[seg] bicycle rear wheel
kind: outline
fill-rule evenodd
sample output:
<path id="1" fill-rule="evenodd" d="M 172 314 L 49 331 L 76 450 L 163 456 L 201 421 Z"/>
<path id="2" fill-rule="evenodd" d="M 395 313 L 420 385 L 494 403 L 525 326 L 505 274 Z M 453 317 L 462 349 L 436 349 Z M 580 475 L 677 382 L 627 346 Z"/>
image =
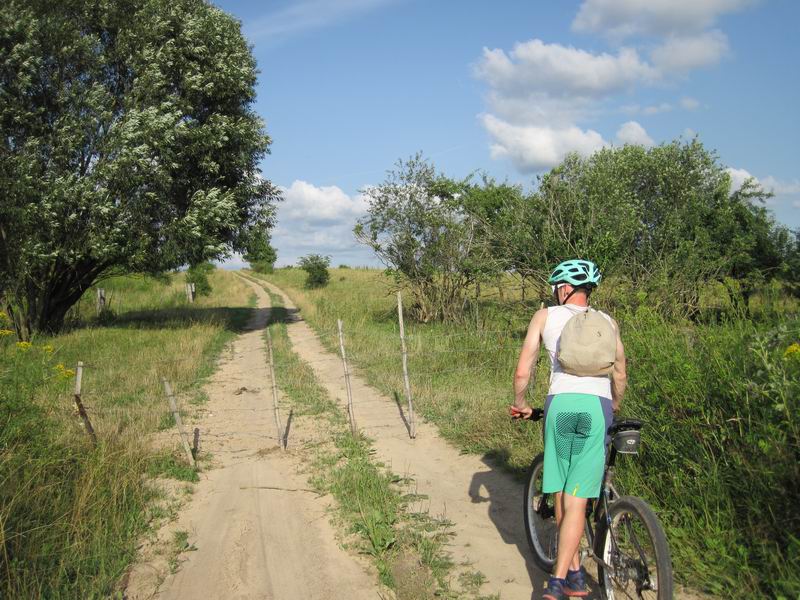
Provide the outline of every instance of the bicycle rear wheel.
<path id="1" fill-rule="evenodd" d="M 598 565 L 598 578 L 604 600 L 672 600 L 673 594 L 672 568 L 669 548 L 662 526 L 652 509 L 640 497 L 624 496 L 609 505 L 610 530 L 604 514 L 598 525 L 595 552 L 609 568 Z"/>
<path id="2" fill-rule="evenodd" d="M 558 528 L 556 522 L 552 495 L 542 493 L 542 480 L 544 456 L 540 453 L 534 460 L 531 466 L 524 495 L 524 518 L 526 535 L 536 564 L 547 573 L 552 572 L 557 556 Z"/>

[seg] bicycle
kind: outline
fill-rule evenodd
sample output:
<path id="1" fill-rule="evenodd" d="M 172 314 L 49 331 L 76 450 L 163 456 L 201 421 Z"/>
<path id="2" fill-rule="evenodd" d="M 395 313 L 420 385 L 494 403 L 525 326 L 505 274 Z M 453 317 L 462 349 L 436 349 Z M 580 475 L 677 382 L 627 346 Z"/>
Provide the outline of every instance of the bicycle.
<path id="1" fill-rule="evenodd" d="M 658 518 L 646 502 L 639 497 L 619 495 L 613 483 L 617 454 L 638 454 L 642 422 L 634 419 L 615 420 L 608 431 L 609 438 L 601 493 L 598 499 L 590 499 L 587 505 L 585 532 L 588 547 L 581 550 L 579 559 L 591 558 L 597 565 L 601 595 L 604 600 L 634 599 L 671 600 L 673 596 L 672 568 L 669 549 L 665 534 Z M 524 515 L 526 534 L 536 563 L 544 572 L 552 573 L 557 555 L 557 528 L 551 495 L 542 493 L 543 454 L 539 454 L 532 462 L 524 496 Z M 538 421 L 544 417 L 543 409 L 535 409 L 529 420 Z"/>

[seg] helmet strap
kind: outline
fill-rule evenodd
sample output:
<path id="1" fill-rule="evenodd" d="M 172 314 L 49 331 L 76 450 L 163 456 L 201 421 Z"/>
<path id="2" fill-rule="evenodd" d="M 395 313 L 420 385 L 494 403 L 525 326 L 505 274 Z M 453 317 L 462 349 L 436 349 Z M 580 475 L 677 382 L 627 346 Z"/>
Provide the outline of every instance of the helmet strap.
<path id="1" fill-rule="evenodd" d="M 579 286 L 575 287 L 573 287 L 573 290 L 566 296 L 564 300 L 560 305 L 562 305 L 566 304 L 573 294 L 574 294 L 579 290 L 584 289 L 582 290 L 586 291 L 586 288 Z M 587 296 L 588 298 L 588 293 Z"/>

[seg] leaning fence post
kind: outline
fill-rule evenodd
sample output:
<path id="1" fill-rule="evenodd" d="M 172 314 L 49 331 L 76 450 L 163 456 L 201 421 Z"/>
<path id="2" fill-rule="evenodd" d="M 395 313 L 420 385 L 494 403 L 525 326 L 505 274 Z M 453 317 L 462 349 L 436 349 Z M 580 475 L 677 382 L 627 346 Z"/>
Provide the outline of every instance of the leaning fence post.
<path id="1" fill-rule="evenodd" d="M 166 378 L 162 377 L 163 386 L 169 402 L 170 408 L 176 423 L 186 455 L 192 467 L 196 468 L 196 462 L 191 450 L 186 434 L 184 430 L 181 417 L 179 413 L 174 395 L 170 385 Z"/>
<path id="2" fill-rule="evenodd" d="M 104 288 L 97 288 L 96 312 L 99 316 L 105 309 L 106 305 L 106 294 Z"/>
<path id="3" fill-rule="evenodd" d="M 276 426 L 278 443 L 285 451 L 288 445 L 283 442 L 284 438 L 282 428 L 280 422 L 278 399 L 278 392 L 274 366 L 273 349 L 270 330 L 268 327 L 266 331 L 267 335 L 269 363 L 270 376 L 272 383 L 272 393 L 274 409 L 274 417 Z"/>
<path id="4" fill-rule="evenodd" d="M 82 375 L 83 369 L 83 365 L 82 361 L 78 361 L 76 369 L 76 378 L 74 394 L 74 402 L 85 427 L 86 431 L 90 438 L 94 446 L 97 446 L 97 438 L 87 413 L 81 399 Z"/>
<path id="5" fill-rule="evenodd" d="M 410 384 L 408 372 L 407 357 L 407 350 L 404 331 L 404 324 L 402 302 L 401 292 L 397 291 L 398 314 L 402 355 L 402 363 L 405 391 L 408 404 L 408 415 L 409 435 L 411 439 L 415 439 L 416 435 L 415 418 Z"/>
<path id="6" fill-rule="evenodd" d="M 344 343 L 343 326 L 341 319 L 337 320 L 341 356 L 343 365 L 345 382 L 346 383 L 348 416 L 352 435 L 355 435 L 357 430 L 355 420 L 353 406 L 352 394 L 350 378 Z"/>

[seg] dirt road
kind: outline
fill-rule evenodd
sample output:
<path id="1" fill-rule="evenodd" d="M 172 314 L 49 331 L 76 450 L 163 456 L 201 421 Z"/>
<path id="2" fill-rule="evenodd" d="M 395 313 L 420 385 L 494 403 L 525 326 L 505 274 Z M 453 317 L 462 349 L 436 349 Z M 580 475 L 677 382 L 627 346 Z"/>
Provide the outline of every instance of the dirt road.
<path id="1" fill-rule="evenodd" d="M 327 502 L 309 490 L 305 477 L 298 473 L 300 455 L 278 449 L 263 335 L 269 314 L 269 296 L 260 286 L 250 283 L 258 297 L 258 307 L 245 332 L 235 340 L 231 354 L 223 358 L 215 375 L 204 389 L 210 399 L 192 425 L 201 429 L 202 450 L 211 454 L 213 466 L 203 472 L 192 497 L 173 522 L 158 533 L 161 541 L 130 573 L 126 597 L 132 600 L 148 598 L 191 600 L 200 598 L 233 600 L 238 599 L 300 600 L 378 599 L 376 576 L 368 573 L 368 565 L 340 549 L 326 513 Z M 170 561 L 169 552 L 157 554 L 156 550 L 170 544 L 176 532 L 188 531 L 187 551 Z M 292 427 L 293 447 L 301 447 L 305 431 Z"/>
<path id="2" fill-rule="evenodd" d="M 358 427 L 373 440 L 379 459 L 387 463 L 395 473 L 413 478 L 419 494 L 427 495 L 429 499 L 424 507 L 434 516 L 442 516 L 453 522 L 454 538 L 449 548 L 456 564 L 469 563 L 489 580 L 482 589 L 483 594 L 499 594 L 503 600 L 531 600 L 533 590 L 542 590 L 546 581 L 545 576 L 533 566 L 523 529 L 522 504 L 522 485 L 477 456 L 463 454 L 440 438 L 434 426 L 417 422 L 417 439 L 411 440 L 395 402 L 377 391 L 356 375 L 352 379 L 354 410 Z M 332 397 L 344 404 L 346 396 L 340 363 L 325 358 L 335 358 L 323 346 L 308 324 L 300 319 L 288 324 L 288 332 L 295 352 L 312 366 L 317 377 Z M 263 282 L 271 290 L 281 296 L 286 307 L 292 309 L 296 308 L 289 297 L 276 286 Z"/>

